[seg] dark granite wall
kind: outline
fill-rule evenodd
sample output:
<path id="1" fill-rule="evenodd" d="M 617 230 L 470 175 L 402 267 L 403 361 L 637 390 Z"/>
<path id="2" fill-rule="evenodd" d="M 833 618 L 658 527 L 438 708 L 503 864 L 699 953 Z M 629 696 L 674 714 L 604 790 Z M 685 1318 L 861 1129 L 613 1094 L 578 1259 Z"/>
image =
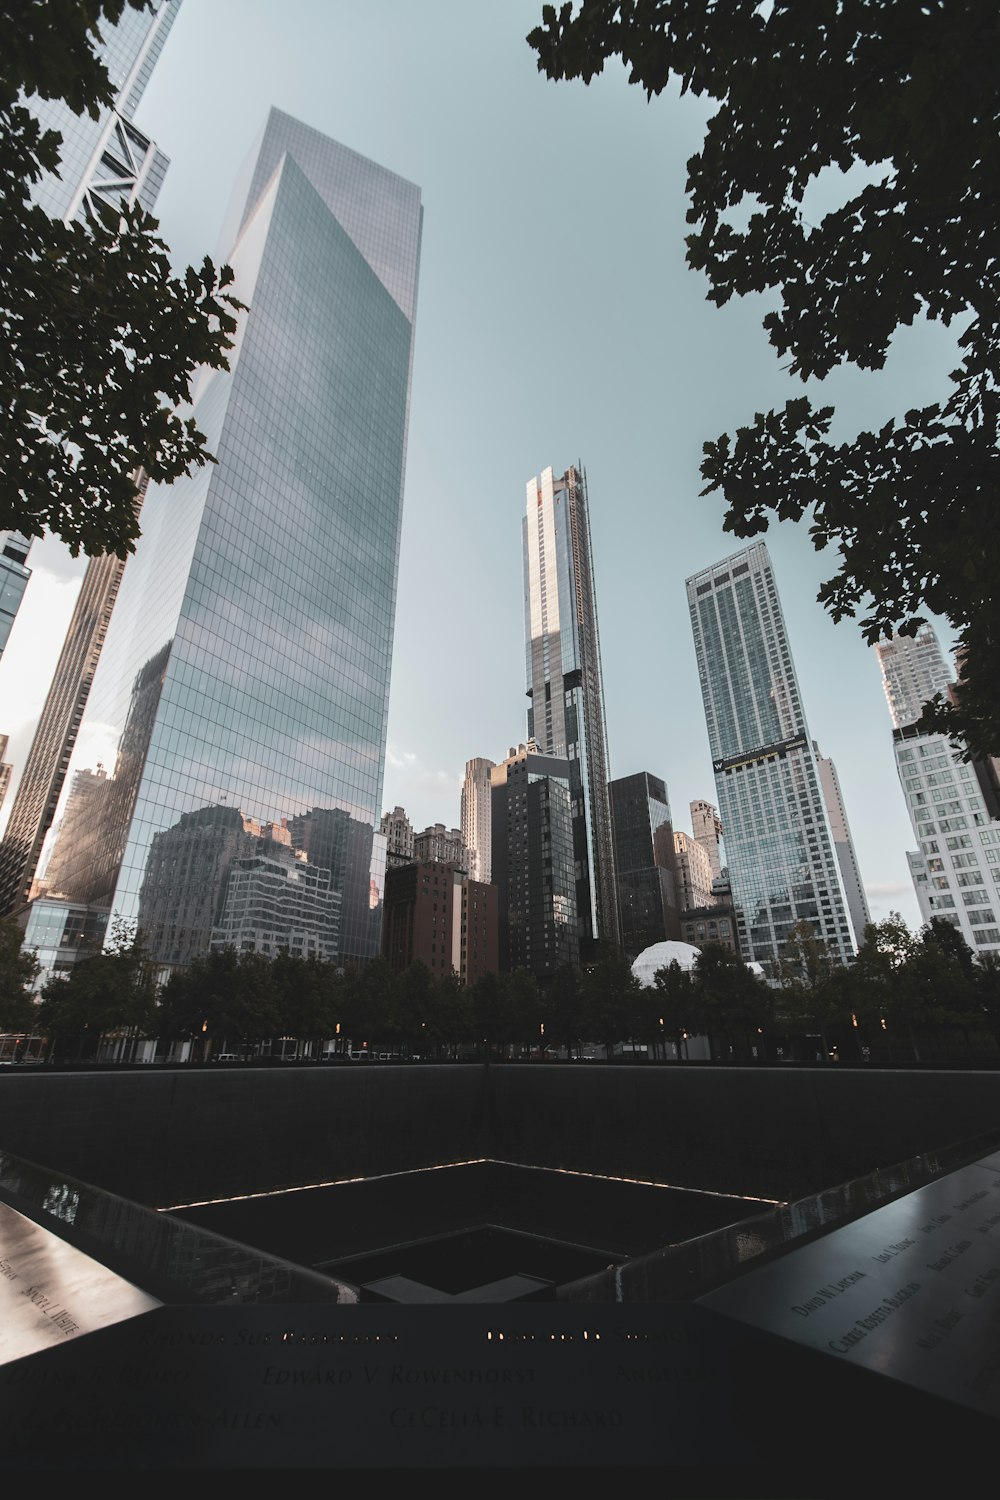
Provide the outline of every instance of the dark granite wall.
<path id="1" fill-rule="evenodd" d="M 360 1064 L 346 1067 L 241 1069 L 237 1066 L 82 1073 L 4 1072 L 0 1077 L 0 1148 L 139 1202 L 160 1207 L 180 1202 L 402 1170 L 488 1155 L 482 1070 L 477 1067 L 400 1067 Z"/>
<path id="2" fill-rule="evenodd" d="M 874 1170 L 993 1131 L 1000 1141 L 1000 1072 L 934 1072 L 827 1067 L 715 1068 L 612 1067 L 585 1065 L 547 1069 L 543 1080 L 529 1068 L 491 1069 L 493 1101 L 493 1154 L 499 1159 L 654 1180 L 684 1187 L 788 1199 L 823 1190 Z"/>
<path id="3" fill-rule="evenodd" d="M 236 1067 L 82 1073 L 4 1070 L 0 1077 L 0 1148 L 135 1200 L 156 1206 L 490 1157 L 500 1160 L 665 1182 L 698 1189 L 786 1199 L 813 1192 L 922 1153 L 1000 1130 L 1000 1073 L 774 1068 L 673 1068 L 636 1065 L 358 1065 L 350 1067 L 246 1069 Z"/>

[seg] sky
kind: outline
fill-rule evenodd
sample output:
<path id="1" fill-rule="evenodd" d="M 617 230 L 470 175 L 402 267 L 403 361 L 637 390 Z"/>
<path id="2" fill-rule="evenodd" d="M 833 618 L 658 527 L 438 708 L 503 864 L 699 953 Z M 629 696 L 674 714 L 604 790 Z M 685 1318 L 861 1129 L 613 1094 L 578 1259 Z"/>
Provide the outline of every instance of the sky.
<path id="1" fill-rule="evenodd" d="M 689 801 L 717 801 L 686 601 L 685 578 L 746 545 L 723 530 L 724 502 L 699 495 L 702 444 L 805 391 L 837 409 L 834 436 L 843 440 L 939 396 L 955 363 L 955 331 L 919 324 L 898 333 L 883 372 L 837 371 L 805 386 L 785 373 L 760 324 L 772 302 L 757 295 L 718 309 L 707 301 L 708 280 L 684 264 L 686 162 L 698 149 L 713 105 L 671 89 L 650 103 L 616 62 L 590 85 L 547 81 L 524 37 L 540 20 L 542 0 L 184 0 L 135 119 L 172 161 L 156 210 L 176 268 L 226 256 L 217 243 L 232 183 L 273 104 L 422 187 L 424 218 L 383 808 L 403 807 L 417 830 L 436 822 L 459 826 L 461 781 L 469 758 L 501 759 L 526 737 L 521 526 L 526 482 L 542 471 L 581 463 L 587 474 L 611 777 L 647 771 L 666 780 L 675 828 L 690 831 Z M 805 523 L 776 523 L 766 535 L 811 736 L 836 766 L 873 920 L 899 912 L 915 930 L 921 921 L 905 857 L 914 840 L 894 766 L 890 720 L 876 658 L 854 621 L 834 625 L 815 598 L 836 561 L 813 550 Z M 14 777 L 0 820 L 5 822 L 85 566 L 50 537 L 31 549 L 32 577 L 0 666 L 0 731 L 7 732 Z M 828 173 L 806 199 L 813 216 L 838 205 L 847 187 Z M 955 640 L 947 622 L 931 617 L 946 651 Z"/>

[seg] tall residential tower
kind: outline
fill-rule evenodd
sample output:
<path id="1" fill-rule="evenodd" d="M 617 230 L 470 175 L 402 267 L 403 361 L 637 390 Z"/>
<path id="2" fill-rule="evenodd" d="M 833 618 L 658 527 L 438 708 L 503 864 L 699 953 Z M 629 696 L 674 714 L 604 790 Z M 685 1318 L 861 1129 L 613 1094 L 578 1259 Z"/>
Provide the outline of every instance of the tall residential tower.
<path id="1" fill-rule="evenodd" d="M 788 956 L 787 938 L 797 923 L 807 920 L 835 958 L 847 963 L 854 954 L 846 900 L 822 790 L 816 754 L 807 726 L 769 556 L 764 543 L 756 543 L 687 579 L 687 593 L 741 951 L 745 960 L 767 964 Z"/>
<path id="2" fill-rule="evenodd" d="M 244 171 L 228 217 L 224 258 L 234 266 L 236 295 L 246 304 L 228 371 L 208 371 L 196 395 L 194 417 L 219 461 L 168 487 L 150 486 L 143 510 L 143 534 L 124 576 L 87 709 L 87 722 L 106 729 L 108 775 L 85 820 L 64 818 L 63 828 L 86 826 L 92 854 L 55 848 L 52 862 L 62 872 L 39 907 L 89 905 L 155 927 L 154 960 L 173 966 L 223 940 L 247 949 L 292 946 L 361 963 L 378 952 L 385 856 L 379 829 L 422 212 L 419 188 L 278 110 L 272 110 Z"/>
<path id="3" fill-rule="evenodd" d="M 958 929 L 975 952 L 1000 953 L 1000 822 L 991 817 L 974 764 L 964 762 L 946 735 L 920 732 L 916 726 L 925 702 L 951 686 L 952 676 L 932 627 L 925 624 L 914 637 L 899 637 L 875 645 L 893 726 L 893 748 L 900 781 L 918 848 L 906 854 L 923 919 L 943 918 Z"/>
<path id="4" fill-rule="evenodd" d="M 598 941 L 620 942 L 608 785 L 608 756 L 586 480 L 579 464 L 557 478 L 550 467 L 527 483 L 523 532 L 524 598 L 528 708 L 527 735 L 544 754 L 565 758 L 569 763 L 577 912 L 582 956 L 587 958 Z"/>

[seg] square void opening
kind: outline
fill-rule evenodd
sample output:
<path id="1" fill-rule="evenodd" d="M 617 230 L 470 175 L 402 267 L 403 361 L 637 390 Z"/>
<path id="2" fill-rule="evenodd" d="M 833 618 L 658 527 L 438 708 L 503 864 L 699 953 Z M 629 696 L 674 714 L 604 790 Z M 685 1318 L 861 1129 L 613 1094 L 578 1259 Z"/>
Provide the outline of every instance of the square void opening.
<path id="1" fill-rule="evenodd" d="M 464 1297 L 509 1277 L 536 1277 L 556 1289 L 620 1263 L 752 1217 L 766 1207 L 760 1200 L 688 1191 L 659 1185 L 485 1161 L 417 1170 L 358 1181 L 303 1187 L 257 1197 L 169 1208 L 170 1213 L 226 1237 L 361 1288 L 397 1276 L 447 1297 Z"/>

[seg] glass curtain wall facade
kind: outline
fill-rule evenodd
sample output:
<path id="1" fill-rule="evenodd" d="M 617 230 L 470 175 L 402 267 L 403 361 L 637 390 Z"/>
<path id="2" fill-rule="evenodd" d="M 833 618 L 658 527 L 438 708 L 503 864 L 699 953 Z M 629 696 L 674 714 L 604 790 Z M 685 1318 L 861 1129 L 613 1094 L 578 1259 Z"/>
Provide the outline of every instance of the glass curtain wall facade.
<path id="1" fill-rule="evenodd" d="M 107 774 L 85 817 L 64 815 L 48 869 L 46 900 L 95 904 L 153 931 L 152 957 L 166 969 L 219 943 L 259 951 L 297 944 L 346 963 L 367 961 L 379 948 L 386 843 L 379 829 L 422 212 L 419 188 L 278 110 L 273 110 L 244 171 L 228 220 L 236 237 L 224 259 L 234 266 L 236 293 L 245 304 L 229 371 L 205 372 L 193 413 L 219 462 L 169 487 L 148 487 L 140 543 L 126 570 L 87 709 L 89 755 L 103 735 Z M 77 755 L 71 771 L 91 770 Z"/>
<path id="2" fill-rule="evenodd" d="M 569 761 L 577 908 L 582 956 L 588 958 L 599 940 L 620 944 L 608 787 L 608 754 L 585 471 L 578 464 L 557 478 L 549 467 L 526 485 L 526 512 L 522 524 L 527 696 L 527 737 L 545 752 Z"/>
<path id="3" fill-rule="evenodd" d="M 169 162 L 132 119 L 179 9 L 182 0 L 160 0 L 142 11 L 127 7 L 114 27 L 102 20 L 99 25 L 103 40 L 94 48 L 107 69 L 116 94 L 114 107 L 96 119 L 85 113 L 77 116 L 62 99 L 45 100 L 33 96 L 26 104 L 45 129 L 58 131 L 62 137 L 59 172 L 44 175 L 32 190 L 34 199 L 51 217 L 68 221 L 89 215 L 96 203 L 136 202 L 151 212 Z"/>
<path id="4" fill-rule="evenodd" d="M 15 531 L 2 531 L 0 535 L 0 656 L 6 646 L 31 575 L 27 562 L 30 545 L 30 539 Z"/>
<path id="5" fill-rule="evenodd" d="M 787 939 L 797 921 L 808 920 L 836 960 L 849 962 L 854 953 L 846 902 L 811 738 L 808 730 L 767 547 L 759 542 L 688 578 L 686 587 L 715 778 L 741 953 L 745 960 L 767 965 L 788 955 Z"/>
<path id="6" fill-rule="evenodd" d="M 492 855 L 492 884 L 497 888 L 499 964 L 502 970 L 527 969 L 542 983 L 564 965 L 577 965 L 581 957 L 576 914 L 570 768 L 566 759 L 540 753 L 533 743 L 512 749 L 507 759 L 491 769 Z"/>
<path id="7" fill-rule="evenodd" d="M 875 647 L 882 676 L 883 687 L 894 727 L 899 728 L 913 724 L 920 718 L 925 704 L 939 694 L 947 695 L 953 681 L 953 674 L 945 659 L 933 627 L 925 623 L 913 637 L 898 636 L 890 640 L 878 642 Z"/>
<path id="8" fill-rule="evenodd" d="M 649 773 L 639 773 L 610 782 L 609 791 L 618 892 L 621 939 L 626 956 L 632 961 L 647 947 L 666 940 L 680 939 L 680 927 L 674 865 L 674 831 L 665 782 Z"/>

